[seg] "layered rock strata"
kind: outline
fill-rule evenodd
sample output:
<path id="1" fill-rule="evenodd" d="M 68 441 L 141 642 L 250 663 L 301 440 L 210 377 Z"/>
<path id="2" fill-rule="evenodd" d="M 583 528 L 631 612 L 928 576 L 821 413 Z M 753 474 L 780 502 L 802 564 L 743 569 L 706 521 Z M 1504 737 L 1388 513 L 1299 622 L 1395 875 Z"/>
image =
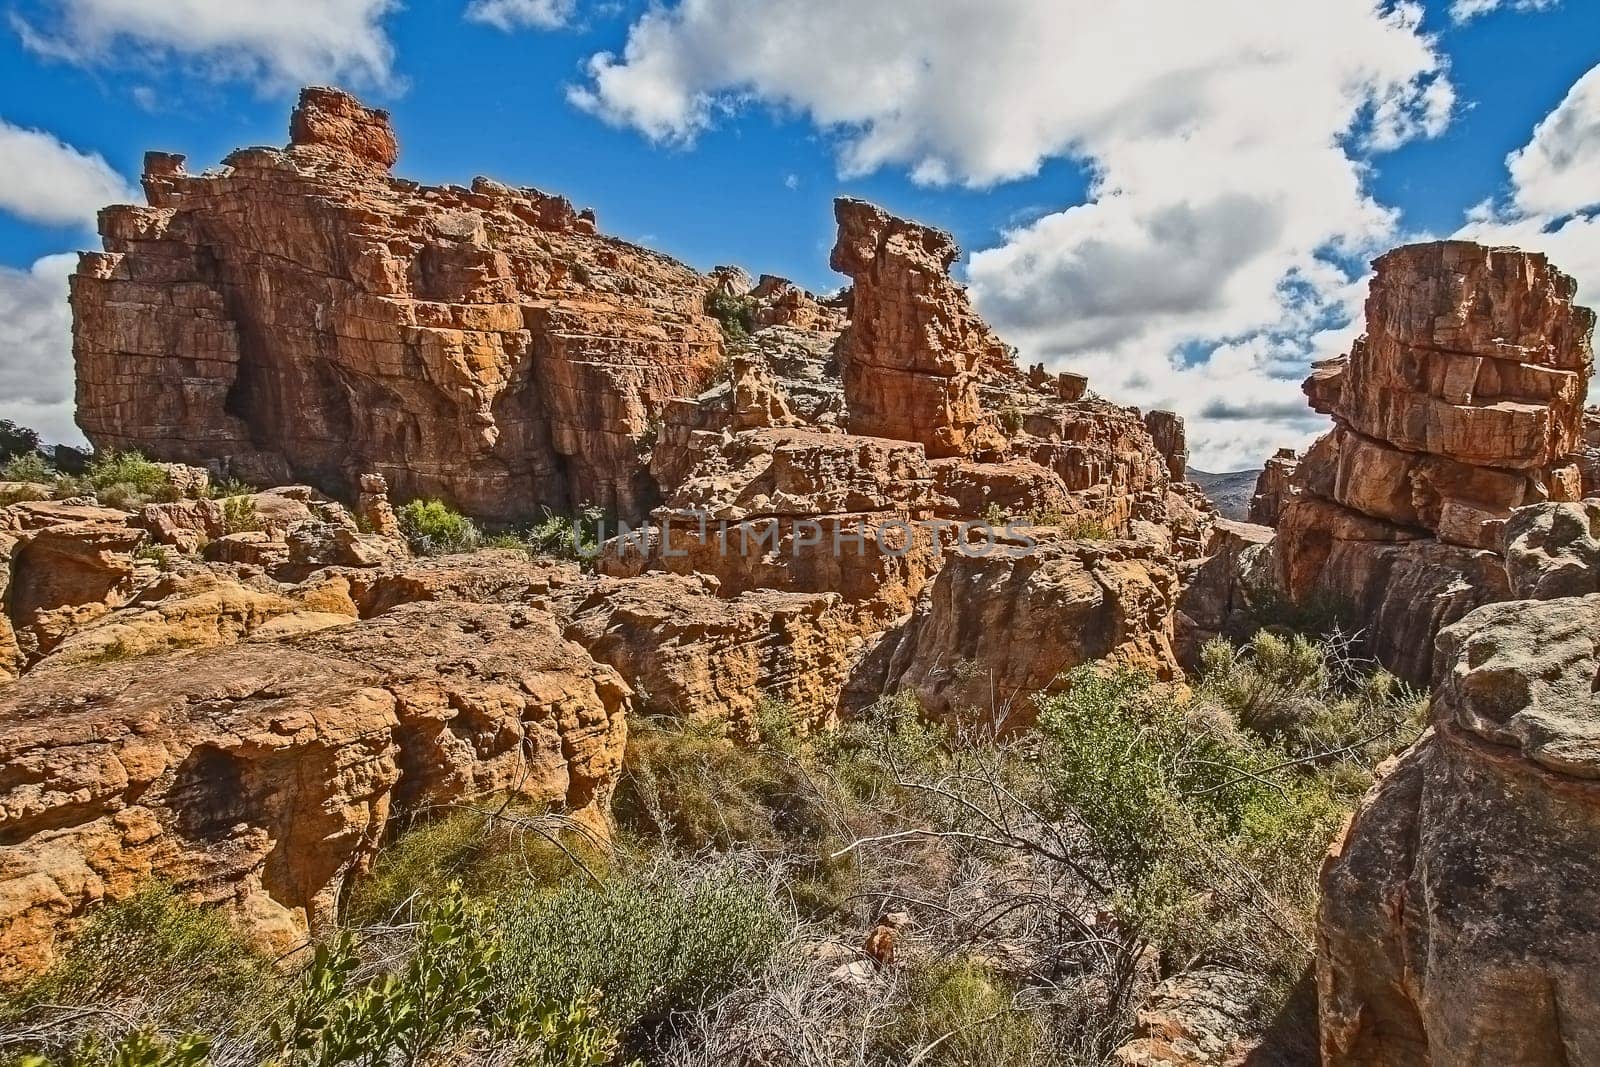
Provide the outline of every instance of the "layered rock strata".
<path id="1" fill-rule="evenodd" d="M 1600 846 L 1600 716 L 1592 686 L 1600 665 L 1594 635 L 1600 631 L 1600 594 L 1515 602 L 1484 606 L 1441 633 L 1440 654 L 1447 666 L 1432 704 L 1432 727 L 1414 747 L 1386 767 L 1322 870 L 1317 969 L 1323 1062 L 1331 1067 L 1427 1067 L 1500 1064 L 1559 1065 L 1591 1062 L 1600 1057 L 1600 989 L 1593 980 L 1594 959 L 1600 958 L 1600 891 L 1592 860 Z M 1587 568 L 1587 550 L 1556 566 L 1530 564 L 1523 574 L 1574 573 Z M 1540 508 L 1527 527 L 1549 531 L 1560 514 Z M 1541 556 L 1547 565 L 1562 552 Z"/>
<path id="2" fill-rule="evenodd" d="M 839 230 L 830 265 L 853 280 L 851 321 L 841 340 L 840 354 L 852 433 L 919 442 L 931 458 L 969 454 L 986 444 L 985 415 L 976 387 L 983 368 L 1010 365 L 1010 353 L 972 309 L 964 291 L 950 279 L 950 268 L 960 253 L 950 234 L 895 217 L 865 201 L 841 198 L 834 204 Z"/>
<path id="3" fill-rule="evenodd" d="M 363 871 L 396 814 L 497 791 L 515 791 L 600 826 L 621 761 L 628 689 L 618 676 L 563 639 L 552 620 L 509 606 L 418 604 L 322 635 L 165 654 L 33 674 L 0 694 L 0 963 L 7 978 L 38 969 L 52 957 L 56 939 L 86 907 L 157 877 L 233 911 L 249 931 L 283 949 L 332 921 L 344 885 Z"/>
<path id="4" fill-rule="evenodd" d="M 1173 646 L 1174 608 L 1178 585 L 1171 560 L 1147 542 L 1061 540 L 1040 529 L 1038 543 L 1014 542 L 982 554 L 957 553 L 948 560 L 892 643 L 885 688 L 911 691 L 930 715 L 970 717 L 1004 731 L 1028 726 L 1038 711 L 1032 699 L 1065 683 L 1067 671 L 1097 660 L 1149 672 L 1168 681 L 1179 674 Z"/>
<path id="5" fill-rule="evenodd" d="M 249 148 L 233 153 L 219 170 L 191 176 L 180 157 L 151 153 L 142 179 L 150 206 L 111 206 L 99 216 L 105 252 L 85 254 L 72 281 L 79 423 L 96 445 L 198 463 L 270 485 L 297 477 L 351 499 L 363 474 L 380 473 L 400 497 L 438 496 L 479 517 L 507 521 L 591 503 L 637 516 L 654 503 L 654 486 L 641 465 L 638 440 L 666 399 L 698 392 L 722 354 L 722 330 L 703 310 L 709 280 L 666 257 L 597 233 L 592 217 L 564 199 L 479 178 L 470 186 L 428 187 L 389 175 L 397 145 L 387 117 L 332 89 L 307 89 L 294 113 L 288 149 Z"/>
<path id="6" fill-rule="evenodd" d="M 1515 508 L 1545 500 L 1573 500 L 1582 494 L 1581 471 L 1574 455 L 1582 443 L 1582 402 L 1592 369 L 1593 312 L 1572 303 L 1577 285 L 1538 254 L 1452 241 L 1402 247 L 1378 259 L 1366 309 L 1368 331 L 1346 358 L 1318 366 L 1304 386 L 1314 409 L 1334 417 L 1335 427 L 1301 458 L 1279 519 L 1278 553 L 1284 589 L 1295 603 L 1326 597 L 1367 625 L 1377 653 L 1390 667 L 1417 682 L 1429 678 L 1433 634 L 1475 606 L 1507 595 L 1499 549 L 1505 519 Z"/>

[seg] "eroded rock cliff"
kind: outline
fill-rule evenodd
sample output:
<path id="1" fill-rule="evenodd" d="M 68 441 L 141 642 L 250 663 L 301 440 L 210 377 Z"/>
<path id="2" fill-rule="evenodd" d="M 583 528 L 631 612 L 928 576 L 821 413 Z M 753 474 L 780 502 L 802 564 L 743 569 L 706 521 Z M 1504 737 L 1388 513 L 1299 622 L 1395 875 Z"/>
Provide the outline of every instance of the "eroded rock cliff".
<path id="1" fill-rule="evenodd" d="M 662 255 L 597 233 L 593 216 L 559 197 L 479 178 L 470 186 L 428 187 L 389 175 L 398 150 L 388 117 L 333 89 L 307 89 L 293 116 L 287 149 L 249 148 L 231 154 L 220 169 L 191 176 L 178 156 L 150 153 L 143 180 L 149 206 L 107 207 L 99 219 L 105 251 L 85 254 L 72 284 L 79 423 L 98 448 L 137 448 L 157 457 L 209 465 L 270 485 L 298 478 L 350 499 L 362 473 L 380 473 L 400 497 L 438 496 L 481 518 L 512 520 L 591 503 L 636 516 L 655 503 L 653 483 L 642 467 L 638 440 L 666 399 L 699 392 L 722 353 L 722 332 L 703 307 L 710 280 Z"/>
<path id="2" fill-rule="evenodd" d="M 1600 883 L 1594 878 L 1594 857 L 1600 846 L 1600 718 L 1592 685 L 1600 666 L 1594 634 L 1600 633 L 1600 595 L 1486 605 L 1442 632 L 1439 651 L 1447 667 L 1433 701 L 1431 731 L 1387 768 L 1334 849 L 1323 871 L 1318 964 L 1323 1061 L 1331 1067 L 1431 1067 L 1502 1064 L 1559 1065 L 1591 1062 L 1600 1056 L 1600 991 L 1592 975 L 1600 950 Z M 1529 526 L 1558 514 L 1545 507 Z"/>
<path id="3" fill-rule="evenodd" d="M 1433 634 L 1477 606 L 1509 595 L 1499 550 L 1511 510 L 1545 500 L 1576 500 L 1581 494 L 1582 403 L 1591 373 L 1594 313 L 1572 303 L 1577 284 L 1538 254 L 1450 241 L 1401 247 L 1378 259 L 1366 307 L 1367 331 L 1347 358 L 1320 365 L 1304 385 L 1312 407 L 1333 417 L 1336 426 L 1299 460 L 1287 492 L 1268 493 L 1280 501 L 1278 552 L 1282 583 L 1291 600 L 1301 603 L 1324 597 L 1368 629 L 1377 653 L 1397 673 L 1424 684 L 1432 671 Z"/>

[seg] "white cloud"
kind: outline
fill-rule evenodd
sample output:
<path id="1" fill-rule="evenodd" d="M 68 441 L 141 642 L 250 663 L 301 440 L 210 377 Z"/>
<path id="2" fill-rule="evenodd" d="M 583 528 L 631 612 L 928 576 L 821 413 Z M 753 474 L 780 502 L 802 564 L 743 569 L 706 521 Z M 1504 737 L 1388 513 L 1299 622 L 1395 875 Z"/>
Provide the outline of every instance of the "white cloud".
<path id="1" fill-rule="evenodd" d="M 1175 408 L 1188 416 L 1198 464 L 1215 467 L 1254 462 L 1317 424 L 1297 391 L 1306 364 L 1349 311 L 1352 276 L 1340 263 L 1358 262 L 1393 238 L 1396 218 L 1365 190 L 1370 155 L 1445 128 L 1455 99 L 1433 39 L 1421 31 L 1419 5 L 1369 0 L 1287 4 L 1262 0 L 996 0 L 979 6 L 963 0 L 794 0 L 782 5 L 752 5 L 735 0 L 683 0 L 672 7 L 653 7 L 633 25 L 622 55 L 597 54 L 570 100 L 610 123 L 634 127 L 652 139 L 683 144 L 751 101 L 803 116 L 836 138 L 841 172 L 852 176 L 895 165 L 921 183 L 981 186 L 1034 176 L 1050 157 L 1078 158 L 1094 177 L 1088 199 L 1010 230 L 971 259 L 969 277 L 981 309 L 1028 360 L 1088 370 L 1096 389 L 1118 401 Z"/>
<path id="2" fill-rule="evenodd" d="M 1548 10 L 1556 6 L 1561 0 L 1500 0 L 1454 0 L 1450 7 L 1449 12 L 1452 19 L 1459 24 L 1502 8 L 1507 8 L 1520 12 L 1530 12 Z"/>
<path id="3" fill-rule="evenodd" d="M 505 32 L 526 28 L 541 29 L 556 29 L 568 24 L 575 13 L 576 0 L 472 0 L 467 9 L 465 17 L 469 20 L 486 24 Z"/>
<path id="4" fill-rule="evenodd" d="M 401 6 L 397 0 L 102 0 L 53 0 L 51 19 L 36 24 L 13 15 L 13 23 L 26 45 L 37 53 L 85 65 L 137 57 L 149 60 L 171 57 L 191 61 L 213 77 L 250 79 L 273 91 L 309 83 L 336 80 L 381 87 L 392 84 L 393 48 L 381 24 L 384 17 Z"/>
<path id="5" fill-rule="evenodd" d="M 74 383 L 71 349 L 71 315 L 68 303 L 67 278 L 78 261 L 75 253 L 46 256 L 24 270 L 0 266 L 0 416 L 40 431 L 49 442 L 80 443 L 83 437 L 74 424 Z"/>
<path id="6" fill-rule="evenodd" d="M 1536 126 L 1530 143 L 1510 156 L 1507 162 L 1513 184 L 1515 206 L 1526 214 L 1564 215 L 1600 205 L 1600 66 L 1596 66 L 1577 81 L 1554 111 Z"/>
<path id="7" fill-rule="evenodd" d="M 123 179 L 100 155 L 82 152 L 44 131 L 19 127 L 0 119 L 0 210 L 28 221 L 49 225 L 76 224 L 92 225 L 97 211 L 106 204 L 128 202 L 137 196 Z"/>
<path id="8" fill-rule="evenodd" d="M 1510 179 L 1507 202 L 1500 205 L 1490 202 L 1478 205 L 1457 235 L 1490 244 L 1503 244 L 1546 253 L 1553 263 L 1579 280 L 1578 301 L 1600 308 L 1600 68 L 1599 64 L 1580 78 L 1552 113 L 1536 125 L 1529 143 L 1506 159 Z"/>

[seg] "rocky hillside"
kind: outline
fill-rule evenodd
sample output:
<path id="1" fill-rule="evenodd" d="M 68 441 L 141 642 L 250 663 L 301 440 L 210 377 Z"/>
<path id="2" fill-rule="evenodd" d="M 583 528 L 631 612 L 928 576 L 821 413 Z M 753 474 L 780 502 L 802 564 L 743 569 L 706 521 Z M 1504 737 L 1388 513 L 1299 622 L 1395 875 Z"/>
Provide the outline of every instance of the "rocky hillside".
<path id="1" fill-rule="evenodd" d="M 1021 368 L 949 273 L 959 251 L 949 235 L 855 199 L 835 202 L 838 299 L 728 266 L 706 274 L 611 237 L 563 198 L 490 180 L 431 188 L 392 175 L 399 144 L 388 116 L 333 88 L 304 90 L 284 149 L 244 148 L 200 175 L 168 153 L 146 157 L 146 205 L 109 207 L 71 285 L 81 422 L 97 453 L 81 476 L 17 457 L 0 490 L 0 1039 L 64 1062 L 216 1062 L 1233 1064 L 1247 1062 L 1395 1065 L 1591 1062 L 1600 1012 L 1587 977 L 1600 956 L 1592 760 L 1599 421 L 1584 416 L 1594 318 L 1543 255 L 1453 242 L 1401 247 L 1376 261 L 1364 338 L 1305 385 L 1334 428 L 1303 456 L 1280 452 L 1220 515 L 1189 475 L 1182 419 L 1114 405 L 1079 375 Z"/>

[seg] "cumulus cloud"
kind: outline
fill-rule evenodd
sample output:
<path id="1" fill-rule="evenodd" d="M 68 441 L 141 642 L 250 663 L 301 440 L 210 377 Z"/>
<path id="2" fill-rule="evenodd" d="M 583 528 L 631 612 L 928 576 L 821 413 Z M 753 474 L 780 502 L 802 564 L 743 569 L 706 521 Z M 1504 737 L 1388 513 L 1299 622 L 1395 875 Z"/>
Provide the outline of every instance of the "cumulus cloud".
<path id="1" fill-rule="evenodd" d="M 466 11 L 467 20 L 487 24 L 505 32 L 528 28 L 539 29 L 557 29 L 570 22 L 576 10 L 575 0 L 472 0 Z"/>
<path id="2" fill-rule="evenodd" d="M 1460 24 L 1502 8 L 1506 8 L 1520 12 L 1528 12 L 1548 10 L 1556 6 L 1561 0 L 1454 0 L 1449 9 L 1451 19 Z"/>
<path id="3" fill-rule="evenodd" d="M 0 209 L 28 221 L 48 225 L 91 224 L 99 208 L 111 203 L 127 202 L 136 196 L 124 180 L 100 155 L 82 152 L 44 131 L 19 127 L 0 119 Z"/>
<path id="4" fill-rule="evenodd" d="M 1553 262 L 1579 280 L 1579 301 L 1600 308 L 1600 68 L 1599 64 L 1580 78 L 1552 113 L 1536 125 L 1529 144 L 1508 156 L 1509 192 L 1504 204 L 1489 202 L 1477 206 L 1458 235 L 1486 243 L 1512 245 L 1546 253 Z"/>
<path id="5" fill-rule="evenodd" d="M 313 82 L 335 80 L 380 87 L 392 84 L 393 49 L 381 21 L 400 6 L 398 0 L 271 0 L 267 2 L 191 0 L 52 0 L 48 18 L 32 22 L 13 15 L 13 22 L 25 45 L 39 54 L 89 66 L 134 55 L 149 59 L 169 57 L 192 62 L 212 76 L 257 81 L 264 90 L 279 90 Z"/>
<path id="6" fill-rule="evenodd" d="M 1566 215 L 1600 205 L 1600 66 L 1596 66 L 1577 81 L 1554 111 L 1537 125 L 1529 144 L 1508 157 L 1515 206 L 1525 214 Z"/>
<path id="7" fill-rule="evenodd" d="M 0 417 L 40 430 L 47 440 L 70 443 L 82 441 L 81 434 L 74 425 L 74 384 L 67 279 L 76 263 L 76 254 L 44 256 L 27 269 L 0 267 L 0 400 Z"/>
<path id="8" fill-rule="evenodd" d="M 1288 4 L 1251 0 L 1131 0 L 998 0 L 978 6 L 962 0 L 794 0 L 782 5 L 753 5 L 734 0 L 683 0 L 651 9 L 633 24 L 622 54 L 597 54 L 569 99 L 607 122 L 632 127 L 656 141 L 686 143 L 751 101 L 804 117 L 834 136 L 845 176 L 900 166 L 921 184 L 982 186 L 1034 176 L 1051 157 L 1076 158 L 1093 177 L 1087 203 L 1061 204 L 973 256 L 967 273 L 980 307 L 1028 360 L 1087 370 L 1103 395 L 1144 406 L 1171 406 L 1189 416 L 1197 463 L 1214 467 L 1254 463 L 1278 444 L 1300 444 L 1319 423 L 1309 412 L 1291 414 L 1306 362 L 1340 340 L 1351 306 L 1351 269 L 1394 236 L 1395 215 L 1373 200 L 1364 187 L 1372 155 L 1444 129 L 1456 103 L 1445 65 L 1415 3 L 1357 0 Z M 1198 418 L 1207 404 L 1223 418 Z"/>

